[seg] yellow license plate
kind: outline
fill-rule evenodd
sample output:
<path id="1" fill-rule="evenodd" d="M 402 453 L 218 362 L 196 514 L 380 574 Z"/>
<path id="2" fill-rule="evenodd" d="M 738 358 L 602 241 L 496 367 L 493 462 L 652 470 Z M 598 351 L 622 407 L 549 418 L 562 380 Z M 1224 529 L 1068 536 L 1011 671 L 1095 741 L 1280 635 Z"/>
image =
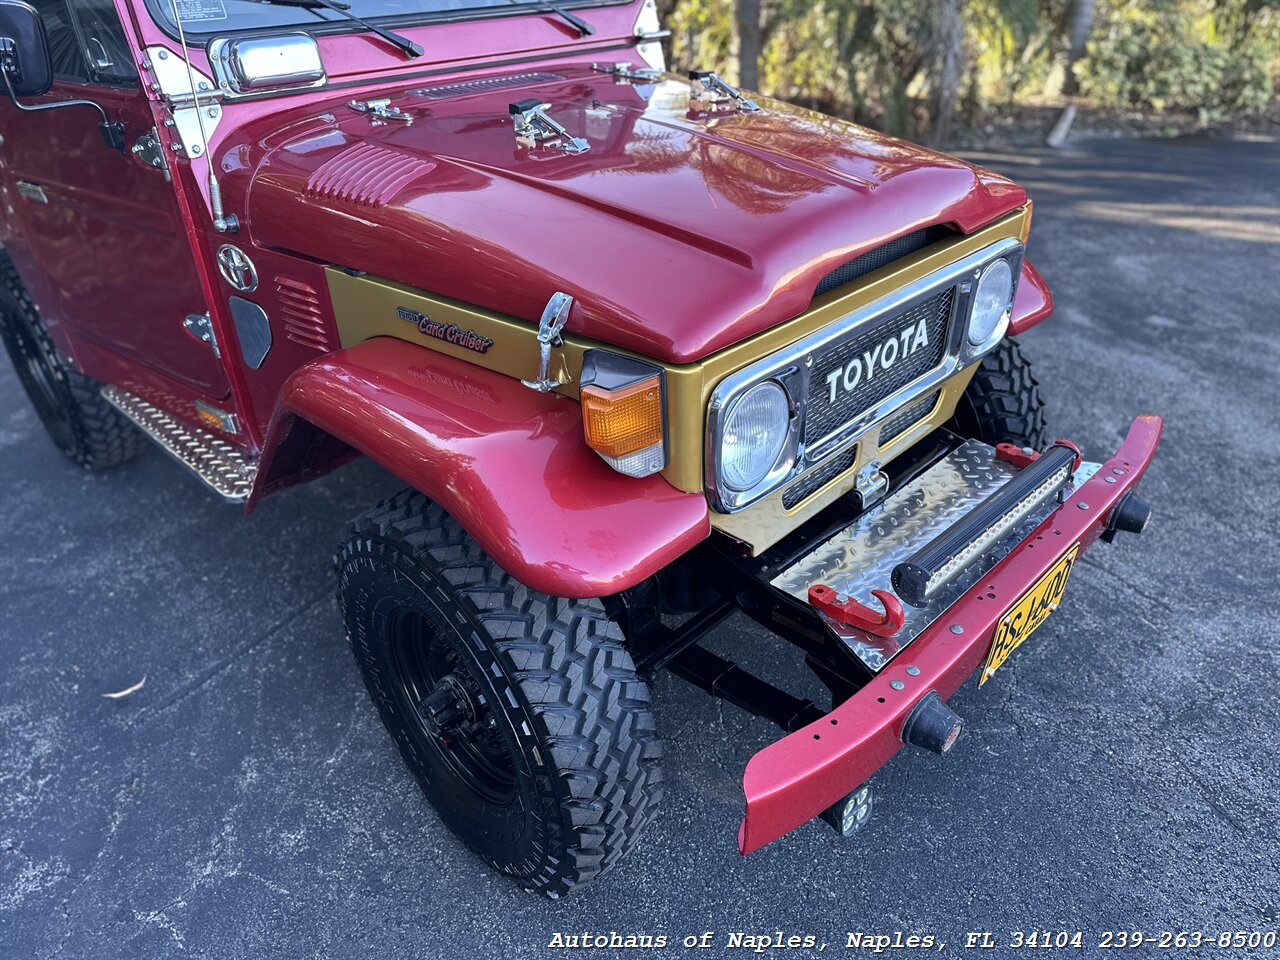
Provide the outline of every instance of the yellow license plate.
<path id="1" fill-rule="evenodd" d="M 1066 584 L 1081 548 L 1076 544 L 1013 605 L 997 625 L 986 663 L 979 679 L 979 686 L 985 683 L 1006 660 L 1057 608 L 1065 591 Z"/>

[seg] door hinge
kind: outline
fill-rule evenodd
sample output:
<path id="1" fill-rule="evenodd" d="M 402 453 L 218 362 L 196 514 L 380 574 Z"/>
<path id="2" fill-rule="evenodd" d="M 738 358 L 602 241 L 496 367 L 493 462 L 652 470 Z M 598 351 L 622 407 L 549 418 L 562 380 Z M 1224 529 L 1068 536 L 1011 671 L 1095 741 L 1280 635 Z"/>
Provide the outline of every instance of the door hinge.
<path id="1" fill-rule="evenodd" d="M 196 315 L 189 315 L 184 319 L 183 324 L 188 333 L 198 340 L 207 343 L 210 347 L 215 357 L 221 359 L 221 353 L 209 313 Z"/>
<path id="2" fill-rule="evenodd" d="M 166 157 L 157 130 L 153 127 L 149 132 L 145 133 L 136 140 L 131 149 L 133 154 L 144 163 L 161 171 L 167 181 L 171 181 L 171 175 Z"/>

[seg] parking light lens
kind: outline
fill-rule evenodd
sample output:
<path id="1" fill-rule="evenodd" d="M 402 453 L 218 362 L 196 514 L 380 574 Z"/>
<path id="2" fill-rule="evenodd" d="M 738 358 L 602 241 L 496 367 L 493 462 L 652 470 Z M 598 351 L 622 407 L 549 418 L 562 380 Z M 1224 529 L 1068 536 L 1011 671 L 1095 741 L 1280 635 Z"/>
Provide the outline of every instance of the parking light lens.
<path id="1" fill-rule="evenodd" d="M 587 444 L 619 471 L 632 476 L 645 476 L 660 471 L 665 465 L 663 404 L 660 376 L 655 375 L 635 383 L 611 390 L 596 384 L 584 386 L 581 391 L 584 432 Z"/>

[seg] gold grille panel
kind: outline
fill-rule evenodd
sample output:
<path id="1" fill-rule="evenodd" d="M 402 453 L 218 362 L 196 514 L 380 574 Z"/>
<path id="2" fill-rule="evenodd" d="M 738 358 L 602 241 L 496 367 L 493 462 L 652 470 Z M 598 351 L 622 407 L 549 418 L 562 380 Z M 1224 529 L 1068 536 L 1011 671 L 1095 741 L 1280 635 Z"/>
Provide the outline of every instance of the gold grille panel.
<path id="1" fill-rule="evenodd" d="M 790 510 L 848 470 L 857 462 L 858 446 L 854 446 L 838 454 L 800 479 L 782 493 L 782 501 L 785 509 Z"/>
<path id="2" fill-rule="evenodd" d="M 941 395 L 941 391 L 935 391 L 901 408 L 885 421 L 881 428 L 879 436 L 879 445 L 884 446 L 890 443 L 933 412 Z"/>

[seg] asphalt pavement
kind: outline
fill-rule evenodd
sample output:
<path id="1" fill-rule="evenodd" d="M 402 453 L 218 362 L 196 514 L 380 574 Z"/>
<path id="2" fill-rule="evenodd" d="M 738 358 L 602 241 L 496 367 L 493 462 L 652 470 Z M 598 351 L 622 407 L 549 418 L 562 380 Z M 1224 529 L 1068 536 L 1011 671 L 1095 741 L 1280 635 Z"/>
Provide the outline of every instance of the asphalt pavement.
<path id="1" fill-rule="evenodd" d="M 1036 203 L 1030 256 L 1056 290 L 1058 313 L 1022 340 L 1051 402 L 1052 434 L 1077 439 L 1089 455 L 1109 454 L 1135 413 L 1159 411 L 1169 421 L 1162 450 L 1143 487 L 1156 512 L 1149 534 L 1092 550 L 1073 576 L 1064 606 L 980 692 L 971 682 L 951 701 L 969 725 L 949 757 L 904 751 L 877 775 L 874 822 L 849 842 L 817 822 L 744 859 L 736 851 L 743 765 L 777 732 L 665 674 L 654 684 L 658 722 L 668 744 L 665 810 L 631 858 L 581 894 L 555 904 L 526 894 L 479 864 L 433 815 L 380 726 L 339 630 L 328 558 L 342 524 L 400 484 L 367 462 L 272 499 L 250 519 L 219 503 L 158 450 L 115 472 L 89 476 L 67 465 L 47 441 L 8 364 L 0 360 L 0 958 L 548 957 L 555 933 L 665 934 L 677 955 L 682 937 L 710 932 L 718 955 L 732 933 L 812 935 L 840 955 L 850 932 L 932 935 L 959 954 L 969 931 L 991 931 L 1004 957 L 1012 931 L 1083 931 L 1086 957 L 1106 930 L 1280 930 L 1279 617 L 1280 143 L 1218 140 L 1080 141 L 1064 149 L 991 150 L 973 158 L 1026 184 Z M 773 660 L 782 643 L 738 616 L 709 641 L 754 662 Z M 143 689 L 117 702 L 102 697 L 146 677 Z"/>

